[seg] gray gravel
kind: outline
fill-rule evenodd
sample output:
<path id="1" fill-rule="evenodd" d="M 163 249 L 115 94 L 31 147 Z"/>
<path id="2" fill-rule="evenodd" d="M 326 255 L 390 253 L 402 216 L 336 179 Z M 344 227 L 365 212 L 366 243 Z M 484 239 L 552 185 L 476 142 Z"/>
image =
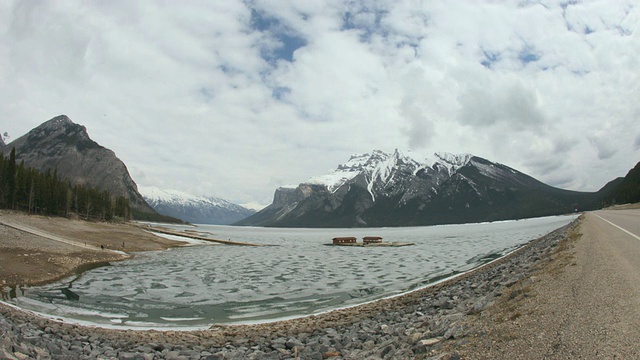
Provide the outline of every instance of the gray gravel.
<path id="1" fill-rule="evenodd" d="M 554 248 L 573 225 L 570 224 L 530 243 L 507 257 L 450 281 L 400 297 L 310 317 L 268 324 L 239 326 L 215 326 L 205 331 L 148 331 L 114 330 L 65 324 L 41 318 L 0 303 L 0 358 L 5 359 L 293 359 L 366 359 L 458 358 L 455 351 L 438 356 L 442 344 L 455 340 L 464 339 L 472 329 L 465 320 L 482 313 L 503 294 L 527 286 L 526 274 L 530 274 L 541 261 L 550 257 Z"/>
<path id="2" fill-rule="evenodd" d="M 468 333 L 464 339 L 451 341 L 446 346 L 467 359 L 640 359 L 640 241 L 605 221 L 600 216 L 636 234 L 640 232 L 640 211 L 600 211 L 586 214 L 576 233 L 557 247 L 563 251 L 553 252 L 550 261 L 533 274 L 522 294 L 510 293 L 480 315 L 466 322 Z"/>

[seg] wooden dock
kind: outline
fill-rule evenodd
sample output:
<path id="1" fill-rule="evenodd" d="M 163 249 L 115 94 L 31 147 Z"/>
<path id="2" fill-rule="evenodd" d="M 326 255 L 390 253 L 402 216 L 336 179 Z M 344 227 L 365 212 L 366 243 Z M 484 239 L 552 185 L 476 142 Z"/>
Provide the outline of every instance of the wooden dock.
<path id="1" fill-rule="evenodd" d="M 415 243 L 401 242 L 383 242 L 383 238 L 378 236 L 364 236 L 362 242 L 358 242 L 356 237 L 351 236 L 347 237 L 336 237 L 332 239 L 332 243 L 325 245 L 345 246 L 368 247 L 398 247 L 415 245 Z"/>
<path id="2" fill-rule="evenodd" d="M 364 247 L 397 247 L 410 246 L 415 245 L 415 243 L 403 242 L 398 242 L 376 243 L 371 243 L 367 244 L 360 242 L 355 242 L 357 243 L 352 243 L 332 244 L 334 243 L 329 244 L 325 244 L 325 245 L 334 246 L 339 246 Z"/>

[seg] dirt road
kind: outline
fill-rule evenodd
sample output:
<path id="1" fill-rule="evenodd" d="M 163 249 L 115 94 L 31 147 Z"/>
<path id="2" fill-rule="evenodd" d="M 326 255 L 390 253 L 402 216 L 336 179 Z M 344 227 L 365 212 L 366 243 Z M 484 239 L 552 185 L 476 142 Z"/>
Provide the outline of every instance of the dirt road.
<path id="1" fill-rule="evenodd" d="M 20 231 L 34 235 L 50 240 L 78 247 L 88 251 L 92 250 L 96 251 L 103 250 L 98 246 L 90 245 L 77 241 L 70 240 L 59 236 L 52 235 L 49 233 L 11 221 L 8 221 L 3 218 L 0 218 L 0 224 Z M 107 251 L 111 251 L 120 253 L 121 255 L 125 253 L 121 251 L 111 250 L 107 249 Z"/>
<path id="2" fill-rule="evenodd" d="M 495 306 L 472 322 L 475 334 L 456 349 L 465 358 L 568 359 L 572 358 L 593 359 L 640 359 L 640 210 L 604 210 L 585 214 L 585 218 L 574 238 L 561 246 L 553 261 L 533 276 L 523 296 L 511 298 L 507 295 Z"/>

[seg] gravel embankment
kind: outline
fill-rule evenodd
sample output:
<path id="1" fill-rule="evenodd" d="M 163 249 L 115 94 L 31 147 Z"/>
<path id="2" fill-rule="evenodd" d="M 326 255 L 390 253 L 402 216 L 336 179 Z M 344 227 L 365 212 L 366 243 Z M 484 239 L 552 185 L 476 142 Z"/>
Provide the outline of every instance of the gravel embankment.
<path id="1" fill-rule="evenodd" d="M 0 304 L 0 358 L 13 359 L 35 358 L 46 359 L 93 359 L 97 358 L 140 359 L 321 359 L 329 358 L 361 359 L 368 358 L 399 359 L 424 358 L 459 358 L 455 352 L 442 353 L 445 344 L 451 339 L 464 338 L 470 330 L 466 320 L 482 312 L 502 295 L 507 296 L 520 293 L 529 281 L 525 278 L 552 256 L 555 247 L 575 226 L 577 221 L 532 242 L 506 257 L 474 271 L 444 283 L 399 297 L 310 317 L 261 325 L 215 326 L 205 331 L 148 331 L 114 330 L 65 324 L 43 318 Z"/>
<path id="2" fill-rule="evenodd" d="M 640 238 L 640 212 L 632 210 L 600 211 L 587 213 L 577 229 L 566 240 L 561 242 L 546 264 L 528 278 L 528 285 L 521 288 L 521 293 L 509 293 L 477 316 L 466 320 L 468 334 L 464 339 L 448 341 L 443 346 L 467 359 L 640 359 L 640 266 Z"/>

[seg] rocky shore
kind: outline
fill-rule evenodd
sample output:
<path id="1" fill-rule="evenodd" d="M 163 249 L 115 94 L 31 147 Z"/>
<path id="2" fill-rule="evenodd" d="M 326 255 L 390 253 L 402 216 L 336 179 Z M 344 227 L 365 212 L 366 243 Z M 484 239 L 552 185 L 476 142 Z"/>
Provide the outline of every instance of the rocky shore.
<path id="1" fill-rule="evenodd" d="M 572 223 L 530 243 L 507 256 L 454 279 L 402 296 L 315 316 L 259 325 L 217 326 L 201 331 L 150 331 L 116 330 L 67 324 L 40 317 L 0 303 L 0 358 L 7 359 L 294 359 L 362 359 L 366 358 L 393 359 L 455 359 L 460 357 L 445 344 L 452 339 L 459 341 L 469 334 L 468 320 L 481 313 L 498 300 L 519 296 L 532 280 L 528 276 L 553 258 L 557 245 L 570 233 L 580 220 Z"/>

